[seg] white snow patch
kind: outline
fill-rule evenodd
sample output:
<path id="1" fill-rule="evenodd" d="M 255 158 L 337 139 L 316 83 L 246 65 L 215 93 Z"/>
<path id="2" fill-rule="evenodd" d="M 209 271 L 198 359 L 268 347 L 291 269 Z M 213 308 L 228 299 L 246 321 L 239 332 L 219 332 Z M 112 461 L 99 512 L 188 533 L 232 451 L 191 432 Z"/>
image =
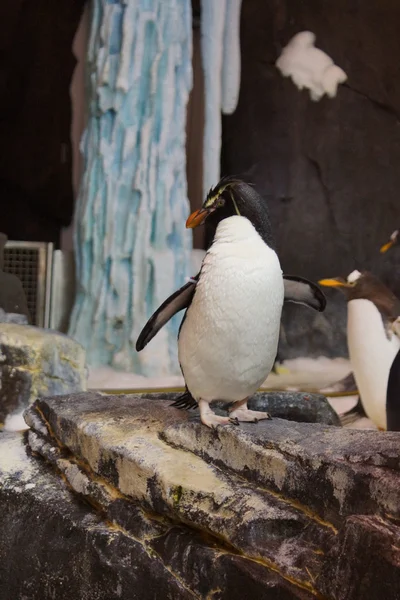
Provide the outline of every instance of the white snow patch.
<path id="1" fill-rule="evenodd" d="M 284 49 L 275 64 L 284 77 L 290 77 L 299 90 L 306 88 L 310 90 L 310 96 L 313 101 L 319 101 L 325 94 L 331 98 L 336 96 L 338 85 L 347 81 L 347 75 L 341 68 L 334 64 L 333 60 L 324 52 L 314 46 L 315 40 L 315 34 L 309 31 L 304 31 L 295 35 Z"/>
<path id="2" fill-rule="evenodd" d="M 23 410 L 9 415 L 5 418 L 4 429 L 6 431 L 23 431 L 29 429 L 29 427 L 26 423 L 23 417 L 25 411 L 25 407 Z"/>

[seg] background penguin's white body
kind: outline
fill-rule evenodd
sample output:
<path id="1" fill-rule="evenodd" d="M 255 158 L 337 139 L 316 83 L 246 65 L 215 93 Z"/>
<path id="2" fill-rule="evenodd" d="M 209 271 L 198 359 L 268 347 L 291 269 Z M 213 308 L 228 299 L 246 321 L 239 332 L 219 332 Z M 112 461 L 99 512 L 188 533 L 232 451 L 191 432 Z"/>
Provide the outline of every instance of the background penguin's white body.
<path id="1" fill-rule="evenodd" d="M 275 252 L 262 239 L 248 219 L 240 216 L 232 216 L 221 221 L 218 225 L 213 243 L 204 260 L 200 276 L 192 302 L 189 307 L 179 335 L 179 359 L 188 389 L 196 400 L 209 402 L 213 400 L 240 401 L 254 393 L 265 380 L 272 369 L 277 352 L 281 314 L 284 298 L 284 282 L 279 260 Z"/>
<path id="2" fill-rule="evenodd" d="M 349 354 L 355 378 L 362 400 L 364 409 L 369 418 L 381 429 L 386 429 L 386 397 L 389 372 L 394 359 L 400 347 L 400 340 L 394 333 L 386 332 L 380 312 L 372 301 L 361 298 L 349 300 L 348 305 L 347 334 Z"/>

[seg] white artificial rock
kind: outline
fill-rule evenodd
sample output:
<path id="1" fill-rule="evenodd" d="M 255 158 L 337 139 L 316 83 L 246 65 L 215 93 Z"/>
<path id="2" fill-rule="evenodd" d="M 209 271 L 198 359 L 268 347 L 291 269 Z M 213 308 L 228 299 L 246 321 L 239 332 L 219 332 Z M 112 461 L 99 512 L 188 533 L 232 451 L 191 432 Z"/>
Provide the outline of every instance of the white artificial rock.
<path id="1" fill-rule="evenodd" d="M 313 101 L 319 101 L 325 94 L 332 99 L 336 96 L 338 85 L 347 81 L 347 75 L 339 66 L 335 65 L 332 59 L 324 52 L 314 46 L 315 40 L 315 34 L 309 31 L 304 31 L 295 35 L 284 49 L 275 64 L 284 77 L 290 77 L 299 90 L 305 88 L 310 90 L 310 96 Z"/>

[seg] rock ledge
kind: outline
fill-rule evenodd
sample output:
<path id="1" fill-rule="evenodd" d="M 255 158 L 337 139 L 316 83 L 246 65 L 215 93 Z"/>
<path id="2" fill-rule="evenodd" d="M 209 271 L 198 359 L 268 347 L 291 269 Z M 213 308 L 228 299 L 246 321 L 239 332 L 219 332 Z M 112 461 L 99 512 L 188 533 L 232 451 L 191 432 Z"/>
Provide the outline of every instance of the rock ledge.
<path id="1" fill-rule="evenodd" d="M 170 400 L 136 396 L 107 396 L 91 393 L 40 399 L 27 410 L 26 418 L 31 428 L 28 437 L 30 449 L 54 467 L 47 475 L 66 494 L 66 481 L 74 503 L 80 497 L 91 505 L 105 532 L 105 538 L 115 539 L 116 532 L 131 549 L 130 570 L 123 575 L 131 579 L 131 587 L 122 593 L 124 598 L 183 598 L 232 599 L 241 598 L 362 600 L 383 597 L 390 600 L 400 597 L 400 550 L 399 451 L 400 434 L 352 430 L 312 423 L 296 423 L 277 419 L 252 425 L 230 426 L 213 431 L 203 426 L 196 415 L 170 408 Z M 74 596 L 90 599 L 117 599 L 116 572 L 121 577 L 122 559 L 117 552 L 106 595 L 82 595 L 81 573 L 74 577 Z M 147 595 L 145 575 L 154 569 L 160 588 Z M 82 534 L 91 553 L 98 542 L 81 522 Z M 44 468 L 43 461 L 25 458 L 36 470 Z M 86 581 L 96 576 L 95 563 L 86 575 Z M 2 465 L 0 458 L 0 480 L 10 481 L 11 474 L 1 475 Z"/>

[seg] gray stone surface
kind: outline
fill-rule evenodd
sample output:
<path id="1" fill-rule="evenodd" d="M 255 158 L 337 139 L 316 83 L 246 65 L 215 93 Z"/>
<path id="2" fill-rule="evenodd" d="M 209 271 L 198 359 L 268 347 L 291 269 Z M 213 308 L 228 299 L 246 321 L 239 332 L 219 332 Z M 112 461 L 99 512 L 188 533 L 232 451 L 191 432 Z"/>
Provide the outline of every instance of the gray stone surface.
<path id="1" fill-rule="evenodd" d="M 86 389 L 87 374 L 85 352 L 82 346 L 70 338 L 55 331 L 11 323 L 0 323 L 0 424 L 10 414 L 19 413 L 38 397 L 77 392 Z"/>
<path id="2" fill-rule="evenodd" d="M 379 254 L 379 248 L 400 221 L 399 191 L 400 187 L 400 79 L 398 75 L 400 4 L 397 0 L 378 0 L 350 3 L 346 0 L 331 2 L 287 0 L 246 0 L 242 7 L 241 30 L 241 87 L 238 107 L 232 116 L 223 116 L 223 145 L 222 170 L 224 174 L 247 175 L 268 203 L 279 255 L 285 272 L 298 274 L 316 281 L 321 278 L 340 275 L 346 276 L 355 268 L 372 270 L 400 294 L 399 250 L 384 256 Z M 320 315 L 296 306 L 285 306 L 280 350 L 283 357 L 311 355 L 346 356 L 346 302 L 340 293 L 327 290 L 328 304 L 326 311 Z M 291 80 L 283 78 L 274 65 L 282 49 L 295 34 L 309 29 L 316 34 L 316 46 L 327 52 L 348 75 L 348 81 L 339 87 L 336 98 L 312 102 L 306 89 L 300 92 Z"/>
<path id="3" fill-rule="evenodd" d="M 160 529 L 151 541 L 152 548 L 195 596 L 201 598 L 222 598 L 228 587 L 234 595 L 236 581 L 242 580 L 247 591 L 247 577 L 253 572 L 256 598 L 284 598 L 313 596 L 338 600 L 365 600 L 365 589 L 380 590 L 380 571 L 385 572 L 388 581 L 386 599 L 395 600 L 400 595 L 400 575 L 395 548 L 400 546 L 399 520 L 400 516 L 400 479 L 399 434 L 351 430 L 311 423 L 295 423 L 279 419 L 219 428 L 215 432 L 203 426 L 196 415 L 171 408 L 168 401 L 136 396 L 110 396 L 88 393 L 38 400 L 25 414 L 31 429 L 28 433 L 30 447 L 61 472 L 72 488 L 103 513 L 104 519 L 137 537 L 148 537 L 149 521 L 141 519 L 144 510 L 147 519 L 155 518 L 160 528 L 165 520 L 185 529 L 178 535 Z M 278 575 L 276 596 L 269 595 L 271 570 Z M 209 584 L 216 576 L 220 592 L 213 594 Z M 198 534 L 208 550 L 198 550 L 198 538 Z M 201 574 L 207 563 L 207 582 Z M 238 574 L 238 564 L 246 569 Z M 215 563 L 215 550 L 220 558 Z"/>

